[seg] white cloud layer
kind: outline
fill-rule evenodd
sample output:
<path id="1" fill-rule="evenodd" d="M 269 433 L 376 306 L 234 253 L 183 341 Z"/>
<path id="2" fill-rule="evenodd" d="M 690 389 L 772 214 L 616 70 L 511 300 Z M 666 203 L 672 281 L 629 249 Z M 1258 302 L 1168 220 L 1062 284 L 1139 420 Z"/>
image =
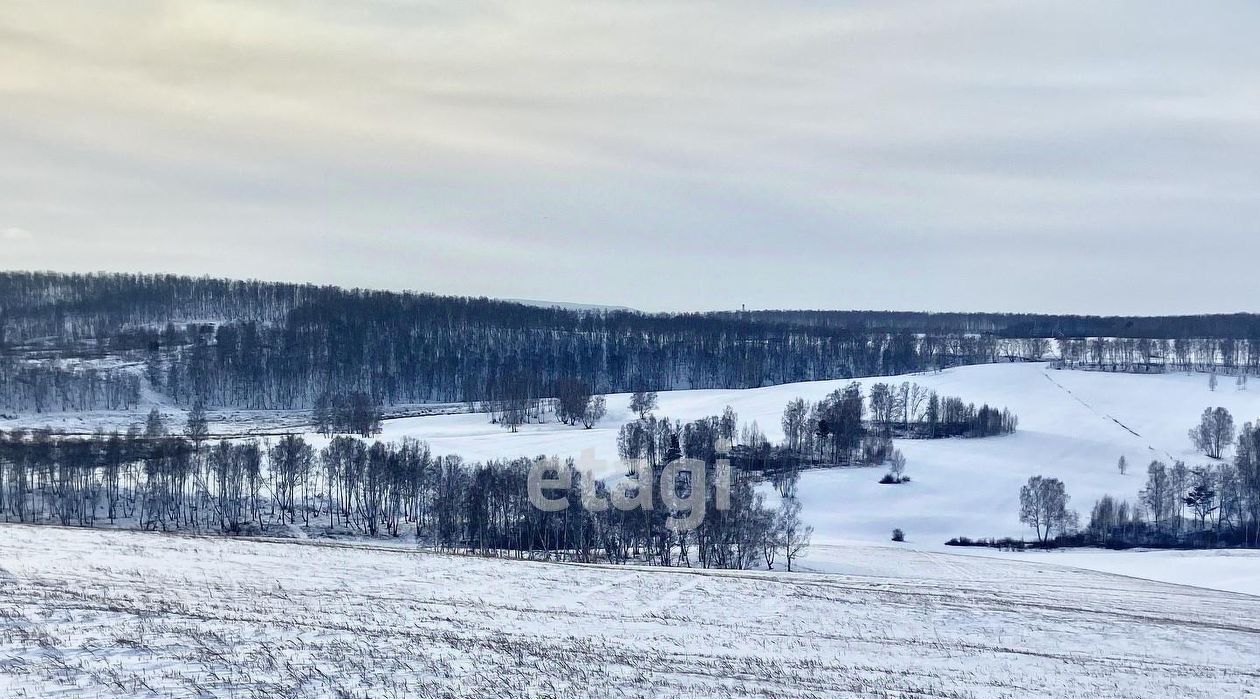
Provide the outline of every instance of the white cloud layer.
<path id="1" fill-rule="evenodd" d="M 785 306 L 1139 312 L 1255 309 L 1260 229 L 1260 46 L 1253 37 L 1260 6 L 1244 1 L 1194 5 L 1141 2 L 784 2 L 482 2 L 163 0 L 116 3 L 9 0 L 0 10 L 0 217 L 41 233 L 40 245 L 6 253 L 3 267 L 175 271 L 632 305 L 649 309 Z"/>

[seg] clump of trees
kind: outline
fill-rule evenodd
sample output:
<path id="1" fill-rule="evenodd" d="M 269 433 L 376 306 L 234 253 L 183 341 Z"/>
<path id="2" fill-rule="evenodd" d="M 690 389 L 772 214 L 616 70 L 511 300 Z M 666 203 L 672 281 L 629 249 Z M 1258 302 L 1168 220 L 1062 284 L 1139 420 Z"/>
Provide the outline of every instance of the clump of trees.
<path id="1" fill-rule="evenodd" d="M 813 404 L 799 398 L 790 402 L 784 411 L 781 422 L 786 437 L 779 458 L 796 463 L 840 465 L 853 465 L 872 460 L 882 461 L 890 444 L 888 441 L 870 434 L 864 421 L 865 405 L 860 383 L 851 382 Z"/>
<path id="2" fill-rule="evenodd" d="M 1200 423 L 1189 431 L 1189 436 L 1196 449 L 1202 451 L 1209 457 L 1215 459 L 1222 458 L 1223 451 L 1234 441 L 1235 429 L 1233 418 L 1229 411 L 1222 407 L 1210 408 L 1205 408 L 1201 418 Z"/>
<path id="3" fill-rule="evenodd" d="M 606 415 L 606 398 L 601 395 L 599 396 L 593 396 L 588 402 L 586 408 L 579 419 L 585 429 L 590 429 Z"/>
<path id="4" fill-rule="evenodd" d="M 794 399 L 784 409 L 781 424 L 785 437 L 783 444 L 771 450 L 771 461 L 788 461 L 795 467 L 810 466 L 879 464 L 893 458 L 892 438 L 983 437 L 1014 432 L 1018 419 L 1006 409 L 998 410 L 985 405 L 978 408 L 957 398 L 945 397 L 914 383 L 904 382 L 898 386 L 875 382 L 870 389 L 868 403 L 858 383 L 854 382 L 834 391 L 821 401 L 812 404 L 800 398 Z"/>
<path id="5" fill-rule="evenodd" d="M 93 526 L 100 523 L 170 531 L 257 533 L 286 524 L 314 525 L 322 515 L 330 528 L 373 535 L 385 532 L 397 535 L 402 521 L 422 522 L 427 495 L 421 492 L 434 460 L 424 445 L 413 440 L 369 446 L 355 438 L 340 436 L 319 453 L 299 435 L 286 435 L 274 443 L 224 440 L 207 445 L 186 435 L 147 435 L 137 426 L 126 433 L 98 434 L 88 437 L 66 437 L 47 430 L 0 432 L 0 507 L 7 521 Z"/>
<path id="6" fill-rule="evenodd" d="M 563 424 L 576 425 L 585 417 L 591 405 L 593 398 L 591 387 L 586 383 L 577 379 L 568 378 L 559 380 L 556 384 L 556 416 Z"/>
<path id="7" fill-rule="evenodd" d="M 1248 421 L 1236 435 L 1232 416 L 1224 408 L 1207 408 L 1190 436 L 1195 446 L 1215 462 L 1192 467 L 1181 461 L 1169 464 L 1159 460 L 1152 460 L 1146 468 L 1144 485 L 1133 501 L 1108 495 L 1094 503 L 1086 527 L 1074 533 L 1061 528 L 1057 543 L 1064 545 L 1092 545 L 1122 548 L 1138 546 L 1167 547 L 1260 546 L 1260 425 Z M 1232 464 L 1223 458 L 1229 445 L 1234 447 Z M 1124 474 L 1128 466 L 1122 456 L 1119 470 Z"/>
<path id="8" fill-rule="evenodd" d="M 382 432 L 382 412 L 380 407 L 367 393 L 354 392 L 347 395 L 322 394 L 316 402 L 312 414 L 312 418 L 316 432 L 322 435 L 329 436 L 333 434 L 354 434 L 364 437 L 374 436 Z"/>
<path id="9" fill-rule="evenodd" d="M 1121 548 L 1136 546 L 1163 547 L 1177 546 L 1200 547 L 1223 545 L 1260 546 L 1260 468 L 1256 460 L 1257 429 L 1248 422 L 1240 436 L 1235 463 L 1214 463 L 1191 468 L 1179 460 L 1170 465 L 1156 459 L 1148 465 L 1144 487 L 1133 502 L 1106 495 L 1094 504 L 1088 525 L 1081 535 L 1082 543 Z"/>
<path id="10" fill-rule="evenodd" d="M 729 458 L 746 470 L 766 474 L 775 482 L 806 467 L 860 466 L 890 463 L 890 473 L 884 483 L 906 483 L 904 455 L 892 448 L 892 436 L 981 436 L 995 430 L 1000 433 L 1015 429 L 1016 419 L 1009 412 L 969 408 L 956 399 L 940 400 L 935 393 L 906 382 L 894 393 L 886 384 L 876 384 L 871 390 L 873 408 L 869 412 L 860 384 L 851 381 L 814 404 L 797 397 L 785 406 L 780 423 L 785 437 L 781 443 L 771 444 L 755 422 L 739 426 L 734 412 L 729 406 L 723 414 L 684 424 L 650 414 L 622 426 L 617 439 L 622 459 L 641 459 L 653 464 L 665 461 L 669 447 L 674 441 L 683 444 L 683 451 L 711 450 L 716 439 L 733 444 Z M 889 403 L 911 406 L 908 432 L 904 427 L 907 423 L 900 409 L 888 410 Z M 929 417 L 923 428 L 916 405 L 923 404 L 922 414 Z M 942 404 L 950 406 L 943 414 L 939 408 Z"/>
<path id="11" fill-rule="evenodd" d="M 728 463 L 734 475 L 728 510 L 710 507 L 702 525 L 692 532 L 670 532 L 665 525 L 666 510 L 640 513 L 644 529 L 655 533 L 645 538 L 644 554 L 651 560 L 667 563 L 676 560 L 689 566 L 692 547 L 702 566 L 748 568 L 758 560 L 771 569 L 780 555 L 789 571 L 808 547 L 813 531 L 801 521 L 796 472 L 776 472 L 771 479 L 780 492 L 781 502 L 776 510 L 769 509 L 753 486 L 767 475 L 769 443 L 754 423 L 740 426 L 736 412 L 728 406 L 721 415 L 710 416 L 685 423 L 651 415 L 624 425 L 618 435 L 618 456 L 631 467 L 632 475 L 658 482 L 666 465 L 679 458 L 693 459 L 706 464 L 706 484 L 715 482 L 712 471 L 720 461 Z"/>
<path id="12" fill-rule="evenodd" d="M 1018 420 L 1009 410 L 993 408 L 985 404 L 978 407 L 959 398 L 939 395 L 934 391 L 910 382 L 904 382 L 899 386 L 882 383 L 874 383 L 870 390 L 870 427 L 884 437 L 921 438 L 968 437 L 984 437 L 1012 433 L 1017 429 Z"/>
<path id="13" fill-rule="evenodd" d="M 728 406 L 722 414 L 684 423 L 653 415 L 625 424 L 620 430 L 618 440 L 621 457 L 627 459 L 643 459 L 651 463 L 664 462 L 673 446 L 683 452 L 710 455 L 719 441 L 730 444 L 730 461 L 745 470 L 777 476 L 796 472 L 804 465 L 858 465 L 883 462 L 891 448 L 889 442 L 870 434 L 863 422 L 863 398 L 858 383 L 851 383 L 812 405 L 798 398 L 788 405 L 782 419 L 786 439 L 781 444 L 771 444 L 756 422 L 741 425 L 734 410 Z"/>
<path id="14" fill-rule="evenodd" d="M 557 420 L 566 425 L 580 425 L 589 430 L 607 414 L 606 398 L 602 395 L 593 395 L 590 384 L 578 379 L 566 378 L 555 382 L 554 397 L 540 399 L 520 397 L 491 402 L 491 421 L 502 425 L 515 433 L 520 425 L 532 422 L 546 423 L 549 415 L 554 415 Z"/>

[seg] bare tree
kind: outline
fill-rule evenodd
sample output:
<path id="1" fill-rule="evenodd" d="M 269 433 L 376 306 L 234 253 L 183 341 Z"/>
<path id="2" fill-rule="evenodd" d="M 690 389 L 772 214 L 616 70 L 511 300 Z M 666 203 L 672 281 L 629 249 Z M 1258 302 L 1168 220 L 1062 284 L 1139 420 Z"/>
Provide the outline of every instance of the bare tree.
<path id="1" fill-rule="evenodd" d="M 1140 495 L 1143 503 L 1151 515 L 1157 531 L 1172 513 L 1173 507 L 1172 501 L 1175 497 L 1167 467 L 1164 463 L 1157 461 L 1152 461 L 1148 468 L 1148 477 L 1146 485 Z"/>
<path id="2" fill-rule="evenodd" d="M 578 379 L 567 378 L 556 381 L 556 408 L 557 416 L 564 424 L 575 425 L 580 421 L 589 406 L 592 395 L 591 387 Z"/>
<path id="3" fill-rule="evenodd" d="M 502 408 L 499 417 L 500 424 L 508 429 L 512 432 L 517 432 L 521 424 L 525 423 L 526 409 L 526 401 L 522 399 L 512 399 L 503 402 Z"/>
<path id="4" fill-rule="evenodd" d="M 581 414 L 580 419 L 585 429 L 590 429 L 606 415 L 606 400 L 604 396 L 600 395 L 589 398 L 586 406 Z"/>
<path id="5" fill-rule="evenodd" d="M 896 482 L 900 483 L 905 480 L 904 474 L 906 465 L 906 460 L 903 454 L 898 450 L 894 449 L 889 458 L 890 467 L 888 472 Z"/>
<path id="6" fill-rule="evenodd" d="M 788 572 L 792 571 L 793 561 L 802 556 L 808 548 L 813 531 L 813 527 L 804 525 L 800 519 L 801 506 L 793 488 L 789 496 L 785 496 L 781 503 L 776 516 L 779 535 Z"/>
<path id="7" fill-rule="evenodd" d="M 203 403 L 197 401 L 187 415 L 185 429 L 185 434 L 194 444 L 199 449 L 201 444 L 208 436 L 208 421 Z"/>
<path id="8" fill-rule="evenodd" d="M 1034 476 L 1021 488 L 1020 499 L 1021 504 L 1020 521 L 1034 528 L 1041 544 L 1047 542 L 1055 532 L 1062 533 L 1070 526 L 1072 518 L 1067 508 L 1069 497 L 1066 493 L 1064 485 L 1059 479 Z"/>
<path id="9" fill-rule="evenodd" d="M 783 429 L 787 448 L 794 453 L 798 453 L 802 448 L 804 438 L 807 432 L 808 415 L 809 411 L 808 404 L 801 398 L 797 398 L 788 403 L 781 418 L 781 425 Z"/>
<path id="10" fill-rule="evenodd" d="M 1235 430 L 1232 415 L 1223 407 L 1205 408 L 1202 415 L 1200 424 L 1189 431 L 1189 436 L 1196 449 L 1202 451 L 1211 458 L 1220 459 L 1225 448 L 1234 440 Z"/>
<path id="11" fill-rule="evenodd" d="M 1210 467 L 1193 470 L 1193 479 L 1195 484 L 1183 498 L 1184 504 L 1190 507 L 1199 523 L 1199 531 L 1204 528 L 1207 517 L 1217 509 L 1217 492 L 1214 486 L 1215 482 L 1215 476 Z"/>
<path id="12" fill-rule="evenodd" d="M 885 437 L 889 436 L 894 409 L 894 397 L 893 392 L 889 385 L 881 382 L 873 385 L 870 390 L 869 397 L 869 405 L 872 425 L 877 429 L 879 434 Z"/>
<path id="13" fill-rule="evenodd" d="M 638 415 L 640 419 L 645 419 L 648 413 L 656 409 L 658 394 L 654 391 L 637 391 L 632 394 L 630 402 L 630 410 Z"/>
<path id="14" fill-rule="evenodd" d="M 929 395 L 929 390 L 916 384 L 910 384 L 907 388 L 907 383 L 903 382 L 902 389 L 905 395 L 905 407 L 903 413 L 904 429 L 909 433 L 910 424 L 918 421 L 923 417 L 922 412 Z"/>

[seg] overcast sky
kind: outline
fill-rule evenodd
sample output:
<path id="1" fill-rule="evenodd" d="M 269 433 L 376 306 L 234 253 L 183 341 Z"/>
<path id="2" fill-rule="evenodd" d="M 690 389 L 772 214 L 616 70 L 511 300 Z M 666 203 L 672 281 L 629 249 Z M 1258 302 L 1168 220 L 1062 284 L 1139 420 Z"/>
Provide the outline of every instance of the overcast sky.
<path id="1" fill-rule="evenodd" d="M 652 310 L 784 307 L 1140 313 L 1260 310 L 1260 2 L 755 1 L 553 1 L 258 0 L 6 1 L 0 4 L 0 268 L 173 272 L 623 305 Z"/>

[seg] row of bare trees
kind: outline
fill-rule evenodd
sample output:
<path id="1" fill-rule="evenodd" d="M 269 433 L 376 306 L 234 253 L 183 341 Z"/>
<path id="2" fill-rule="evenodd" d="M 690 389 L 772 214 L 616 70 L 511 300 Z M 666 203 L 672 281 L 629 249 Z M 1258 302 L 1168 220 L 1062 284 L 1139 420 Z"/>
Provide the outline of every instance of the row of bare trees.
<path id="1" fill-rule="evenodd" d="M 580 561 L 642 561 L 654 564 L 744 568 L 785 560 L 789 568 L 808 544 L 810 530 L 800 522 L 794 482 L 781 485 L 784 505 L 769 509 L 754 487 L 760 475 L 735 467 L 728 494 L 717 495 L 718 453 L 691 440 L 685 455 L 676 441 L 667 457 L 706 457 L 705 491 L 692 491 L 694 481 L 661 484 L 662 461 L 637 480 L 594 481 L 571 461 L 546 460 L 546 469 L 569 474 L 569 487 L 558 495 L 570 501 L 561 511 L 543 511 L 529 499 L 529 474 L 537 465 L 535 458 L 468 464 L 456 457 L 436 457 L 424 443 L 408 439 L 395 443 L 369 442 L 351 436 L 335 436 L 320 450 L 296 434 L 265 442 L 253 440 L 211 441 L 192 423 L 181 434 L 169 435 L 159 419 L 127 432 L 80 437 L 58 435 L 47 430 L 0 432 L 0 512 L 7 521 L 233 534 L 277 534 L 298 528 L 313 535 L 409 537 L 440 549 L 474 553 L 558 556 Z M 668 518 L 682 514 L 658 501 L 654 508 L 585 508 L 587 492 L 607 498 L 614 489 L 631 500 L 656 487 L 672 487 L 705 513 L 699 526 L 687 530 L 669 526 Z M 716 507 L 719 496 L 730 507 Z"/>
<path id="2" fill-rule="evenodd" d="M 1177 370 L 1182 371 L 1221 371 L 1226 374 L 1249 373 L 1260 374 L 1260 338 L 1207 337 L 1177 338 L 1078 337 L 1058 339 L 1059 356 L 1064 365 L 1070 368 L 1083 368 L 1116 371 L 1157 372 Z"/>

